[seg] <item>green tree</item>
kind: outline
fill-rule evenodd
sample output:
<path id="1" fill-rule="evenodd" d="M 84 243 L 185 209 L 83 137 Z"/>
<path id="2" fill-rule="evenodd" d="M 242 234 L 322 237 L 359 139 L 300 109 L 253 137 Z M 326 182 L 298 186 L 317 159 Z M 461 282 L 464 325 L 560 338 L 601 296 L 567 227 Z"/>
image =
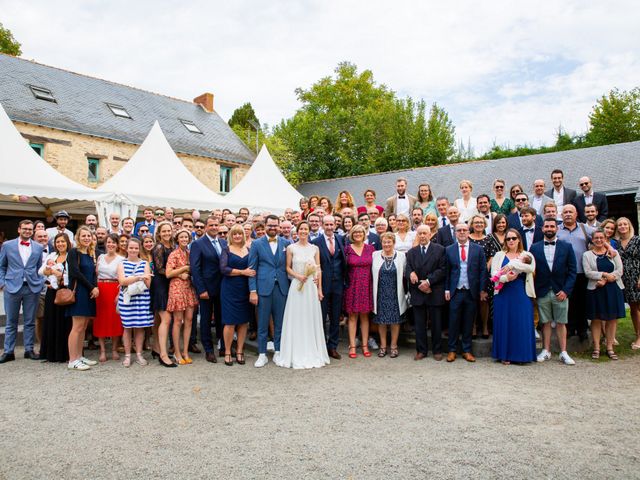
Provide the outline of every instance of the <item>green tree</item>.
<path id="1" fill-rule="evenodd" d="M 22 53 L 21 48 L 21 44 L 14 39 L 13 35 L 9 29 L 3 27 L 2 23 L 0 23 L 0 52 L 6 54 L 13 56 L 20 56 Z"/>
<path id="2" fill-rule="evenodd" d="M 240 107 L 235 109 L 228 123 L 230 127 L 239 126 L 245 128 L 253 128 L 250 123 L 252 120 L 255 124 L 260 125 L 260 123 L 251 104 L 252 103 L 247 102 Z"/>
<path id="3" fill-rule="evenodd" d="M 591 145 L 605 145 L 640 140 L 640 86 L 628 91 L 620 91 L 616 89 L 611 90 L 608 95 L 602 96 L 597 102 L 589 116 L 590 127 L 586 135 L 586 141 Z"/>

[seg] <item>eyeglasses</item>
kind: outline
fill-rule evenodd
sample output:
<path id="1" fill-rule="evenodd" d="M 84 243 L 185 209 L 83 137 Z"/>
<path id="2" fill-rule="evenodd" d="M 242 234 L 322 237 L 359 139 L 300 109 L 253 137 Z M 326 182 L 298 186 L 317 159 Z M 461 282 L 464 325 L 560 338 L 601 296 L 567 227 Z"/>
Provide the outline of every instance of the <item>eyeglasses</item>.
<path id="1" fill-rule="evenodd" d="M 506 237 L 506 241 L 516 241 L 519 239 L 516 237 Z"/>
<path id="2" fill-rule="evenodd" d="M 179 221 L 175 221 L 174 220 L 173 225 L 181 225 L 181 222 Z"/>
<path id="3" fill-rule="evenodd" d="M 518 189 L 517 190 L 513 190 L 512 189 L 511 194 L 516 195 L 522 193 L 522 191 Z"/>
<path id="4" fill-rule="evenodd" d="M 503 190 L 504 188 L 504 186 L 495 185 L 497 186 L 493 187 L 497 190 L 498 189 Z"/>
<path id="5" fill-rule="evenodd" d="M 139 233 L 143 234 L 145 233 L 149 233 L 149 230 L 145 230 L 141 229 L 140 228 Z"/>
<path id="6" fill-rule="evenodd" d="M 219 232 L 219 235 L 222 236 L 226 236 L 228 232 Z"/>
<path id="7" fill-rule="evenodd" d="M 528 199 L 524 198 L 519 198 L 518 200 L 518 197 L 515 201 L 519 203 L 520 202 L 524 202 Z"/>
<path id="8" fill-rule="evenodd" d="M 589 184 L 589 182 L 583 182 L 578 185 L 581 187 L 590 185 Z"/>

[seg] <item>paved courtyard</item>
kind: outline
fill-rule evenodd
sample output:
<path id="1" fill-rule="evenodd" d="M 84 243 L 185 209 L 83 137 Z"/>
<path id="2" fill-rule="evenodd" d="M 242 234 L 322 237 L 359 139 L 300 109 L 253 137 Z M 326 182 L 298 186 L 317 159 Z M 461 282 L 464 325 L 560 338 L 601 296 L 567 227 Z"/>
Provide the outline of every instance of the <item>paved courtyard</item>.
<path id="1" fill-rule="evenodd" d="M 574 368 L 554 361 L 539 365 L 505 367 L 483 358 L 473 365 L 460 360 L 452 364 L 427 360 L 414 363 L 410 350 L 402 350 L 400 358 L 341 360 L 314 372 L 282 370 L 271 363 L 262 370 L 250 365 L 256 357 L 249 354 L 247 366 L 210 365 L 197 356 L 194 365 L 167 370 L 155 364 L 127 369 L 112 361 L 86 372 L 73 372 L 60 365 L 22 360 L 0 366 L 2 409 L 0 416 L 0 479 L 199 478 L 465 478 L 640 478 L 640 442 L 638 406 L 640 395 L 640 357 L 597 364 L 581 359 Z"/>

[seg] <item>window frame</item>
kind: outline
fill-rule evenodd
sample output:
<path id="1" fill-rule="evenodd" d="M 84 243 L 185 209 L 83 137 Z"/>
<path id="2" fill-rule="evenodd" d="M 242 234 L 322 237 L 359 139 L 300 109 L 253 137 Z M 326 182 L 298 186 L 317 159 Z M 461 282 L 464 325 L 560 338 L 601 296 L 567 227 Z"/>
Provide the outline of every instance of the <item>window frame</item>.
<path id="1" fill-rule="evenodd" d="M 99 183 L 100 179 L 100 159 L 92 157 L 87 157 L 87 181 L 90 183 Z M 95 165 L 95 179 L 90 177 L 91 169 L 91 165 Z"/>
<path id="2" fill-rule="evenodd" d="M 41 87 L 34 85 L 29 84 L 28 86 L 35 98 L 40 100 L 47 101 L 53 103 L 57 103 L 57 101 L 51 90 L 44 87 Z"/>
<path id="3" fill-rule="evenodd" d="M 192 121 L 183 119 L 179 119 L 179 120 L 183 125 L 190 133 L 199 134 L 204 134 L 202 130 Z M 189 128 L 193 126 L 193 129 Z"/>
<path id="4" fill-rule="evenodd" d="M 37 154 L 42 158 L 44 158 L 44 152 L 45 146 L 43 143 L 39 143 L 29 142 L 29 145 L 34 151 Z"/>
<path id="5" fill-rule="evenodd" d="M 126 108 L 125 107 L 120 105 L 107 102 L 105 102 L 106 105 L 113 115 L 120 118 L 133 119 Z M 118 110 L 124 112 L 124 114 L 122 114 L 115 111 Z"/>
<path id="6" fill-rule="evenodd" d="M 232 183 L 233 167 L 220 165 L 220 193 L 225 194 L 229 193 L 232 187 Z"/>

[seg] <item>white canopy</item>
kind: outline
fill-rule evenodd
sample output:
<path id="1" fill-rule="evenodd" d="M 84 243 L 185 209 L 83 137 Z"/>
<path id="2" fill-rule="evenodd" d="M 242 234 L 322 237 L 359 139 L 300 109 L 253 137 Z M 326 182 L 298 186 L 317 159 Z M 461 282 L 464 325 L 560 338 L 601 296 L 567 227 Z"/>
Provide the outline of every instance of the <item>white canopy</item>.
<path id="1" fill-rule="evenodd" d="M 298 208 L 299 201 L 302 196 L 286 179 L 277 166 L 268 151 L 264 144 L 253 164 L 239 183 L 224 198 L 228 203 L 239 206 L 245 206 L 252 209 L 265 209 L 277 214 L 281 213 L 287 208 Z"/>
<path id="2" fill-rule="evenodd" d="M 2 106 L 0 104 L 0 208 L 7 210 L 43 211 L 50 215 L 46 210 L 69 209 L 73 207 L 94 207 L 86 201 L 106 200 L 112 199 L 113 195 L 107 191 L 98 191 L 74 182 L 59 172 L 39 156 L 27 143 L 15 127 Z"/>
<path id="3" fill-rule="evenodd" d="M 110 212 L 128 210 L 131 214 L 133 206 L 168 207 L 207 210 L 224 206 L 227 202 L 219 195 L 215 193 L 198 180 L 184 165 L 171 148 L 159 125 L 156 121 L 143 143 L 122 169 L 98 188 L 99 191 L 115 193 L 118 201 L 98 204 L 98 211 L 102 222 L 106 221 L 106 217 Z"/>

